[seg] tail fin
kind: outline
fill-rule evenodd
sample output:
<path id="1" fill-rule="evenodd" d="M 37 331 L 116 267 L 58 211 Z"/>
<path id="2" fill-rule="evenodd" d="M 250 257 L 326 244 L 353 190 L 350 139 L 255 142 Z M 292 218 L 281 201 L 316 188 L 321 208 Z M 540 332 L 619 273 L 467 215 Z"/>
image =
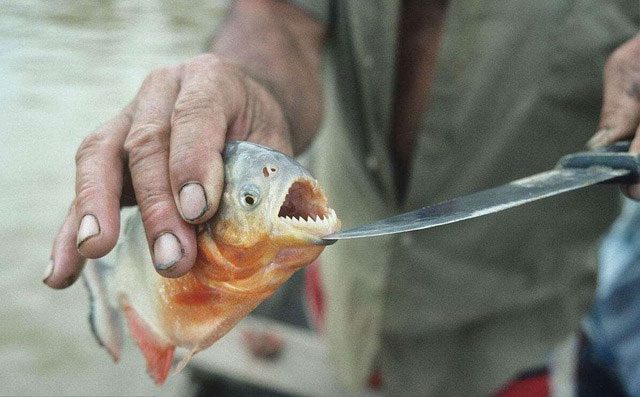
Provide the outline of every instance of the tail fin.
<path id="1" fill-rule="evenodd" d="M 121 316 L 118 310 L 110 300 L 108 293 L 107 278 L 112 269 L 110 265 L 100 260 L 89 260 L 82 274 L 83 281 L 89 293 L 90 305 L 89 320 L 93 334 L 100 345 L 106 348 L 114 361 L 118 361 L 122 347 L 122 323 Z"/>

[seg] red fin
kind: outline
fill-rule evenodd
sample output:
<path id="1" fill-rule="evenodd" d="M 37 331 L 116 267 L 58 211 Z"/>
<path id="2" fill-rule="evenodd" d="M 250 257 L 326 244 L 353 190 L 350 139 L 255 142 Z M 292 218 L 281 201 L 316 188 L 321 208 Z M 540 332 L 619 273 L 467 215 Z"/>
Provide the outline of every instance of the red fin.
<path id="1" fill-rule="evenodd" d="M 124 299 L 123 309 L 130 331 L 138 346 L 142 352 L 146 360 L 148 373 L 154 380 L 157 385 L 161 385 L 165 383 L 171 367 L 175 350 L 175 346 L 170 344 L 163 340 L 156 334 L 152 331 L 148 325 Z"/>

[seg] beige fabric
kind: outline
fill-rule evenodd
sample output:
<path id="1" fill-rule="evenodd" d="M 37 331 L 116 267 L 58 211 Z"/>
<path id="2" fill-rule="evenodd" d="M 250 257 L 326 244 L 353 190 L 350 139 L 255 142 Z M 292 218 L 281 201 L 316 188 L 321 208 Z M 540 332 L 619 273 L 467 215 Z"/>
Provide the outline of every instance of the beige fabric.
<path id="1" fill-rule="evenodd" d="M 553 167 L 560 155 L 581 149 L 595 129 L 601 100 L 601 71 L 607 54 L 637 31 L 638 6 L 636 0 L 482 0 L 452 0 L 429 111 L 424 116 L 405 205 L 401 207 L 394 200 L 394 184 L 387 145 L 394 76 L 398 1 L 351 1 L 319 2 L 296 0 L 298 4 L 316 3 L 315 14 L 327 19 L 333 29 L 327 57 L 326 77 L 329 105 L 326 122 L 315 148 L 314 168 L 346 228 L 505 182 Z M 360 387 L 370 372 L 378 355 L 389 384 L 405 384 L 408 390 L 437 376 L 438 369 L 418 371 L 422 376 L 405 377 L 424 356 L 448 366 L 452 357 L 424 342 L 443 334 L 454 338 L 460 371 L 449 375 L 481 391 L 493 389 L 521 369 L 540 364 L 541 352 L 577 326 L 583 309 L 589 302 L 594 280 L 595 242 L 616 213 L 615 189 L 593 188 L 471 221 L 401 236 L 340 242 L 324 251 L 322 274 L 327 294 L 327 334 L 340 377 L 351 386 Z M 390 341 L 402 347 L 403 355 L 392 360 Z M 464 352 L 485 349 L 504 351 L 468 356 Z M 513 363 L 513 371 L 505 372 L 506 364 Z M 465 339 L 455 338 L 464 329 Z"/>

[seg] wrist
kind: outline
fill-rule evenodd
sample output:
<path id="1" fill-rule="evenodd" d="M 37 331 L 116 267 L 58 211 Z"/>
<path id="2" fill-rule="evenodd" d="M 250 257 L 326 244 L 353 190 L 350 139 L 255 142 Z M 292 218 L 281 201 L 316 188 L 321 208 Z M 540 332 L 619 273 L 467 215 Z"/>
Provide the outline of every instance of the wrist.
<path id="1" fill-rule="evenodd" d="M 322 117 L 324 100 L 319 74 L 320 54 L 326 30 L 324 26 L 305 14 L 298 8 L 285 2 L 260 0 L 238 2 L 233 6 L 224 26 L 220 30 L 212 45 L 211 52 L 239 68 L 273 98 L 280 106 L 282 112 L 285 116 L 295 153 L 298 154 L 306 148 L 317 132 Z"/>

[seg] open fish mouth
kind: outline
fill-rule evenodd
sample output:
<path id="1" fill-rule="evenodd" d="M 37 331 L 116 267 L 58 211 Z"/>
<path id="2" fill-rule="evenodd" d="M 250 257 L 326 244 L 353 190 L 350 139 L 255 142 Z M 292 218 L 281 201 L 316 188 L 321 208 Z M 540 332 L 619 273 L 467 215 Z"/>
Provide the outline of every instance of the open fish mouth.
<path id="1" fill-rule="evenodd" d="M 334 210 L 328 207 L 327 199 L 315 180 L 303 179 L 299 179 L 291 184 L 279 210 L 278 219 L 286 225 L 319 237 L 335 232 L 338 226 L 338 221 Z"/>

